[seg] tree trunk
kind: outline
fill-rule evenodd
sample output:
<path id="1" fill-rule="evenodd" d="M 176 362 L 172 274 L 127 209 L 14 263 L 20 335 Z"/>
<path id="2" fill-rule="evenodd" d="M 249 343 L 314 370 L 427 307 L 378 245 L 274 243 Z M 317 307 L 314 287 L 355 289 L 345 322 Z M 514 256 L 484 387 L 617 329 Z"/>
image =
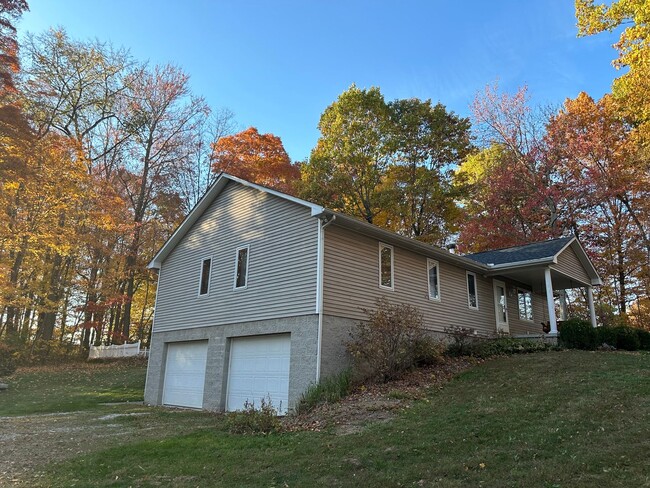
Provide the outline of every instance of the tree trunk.
<path id="1" fill-rule="evenodd" d="M 17 289 L 18 279 L 24 258 L 26 254 L 27 244 L 27 239 L 25 236 L 21 244 L 20 250 L 16 253 L 10 274 L 10 281 L 9 283 L 12 290 L 16 291 Z M 6 310 L 5 319 L 5 331 L 6 335 L 12 335 L 16 333 L 18 329 L 17 319 L 20 312 L 18 308 L 12 305 L 8 305 Z"/>

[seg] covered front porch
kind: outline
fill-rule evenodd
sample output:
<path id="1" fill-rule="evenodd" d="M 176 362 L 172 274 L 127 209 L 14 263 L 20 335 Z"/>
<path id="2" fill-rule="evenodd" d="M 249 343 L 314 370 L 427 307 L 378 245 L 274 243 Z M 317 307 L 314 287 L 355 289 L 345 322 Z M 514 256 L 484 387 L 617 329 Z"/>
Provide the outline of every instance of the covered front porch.
<path id="1" fill-rule="evenodd" d="M 497 329 L 500 329 L 500 310 L 503 315 L 501 319 L 508 323 L 506 296 L 509 290 L 528 290 L 531 294 L 531 299 L 544 300 L 546 312 L 541 322 L 548 323 L 548 335 L 558 336 L 558 320 L 567 320 L 567 308 L 566 291 L 572 289 L 584 289 L 591 323 L 595 328 L 597 324 L 594 300 L 593 287 L 601 284 L 601 280 L 584 250 L 575 237 L 567 237 L 543 242 L 469 255 L 468 257 L 484 264 L 490 269 L 486 276 L 492 277 L 495 284 L 495 311 L 497 319 Z M 560 301 L 556 310 L 556 295 Z M 499 292 L 504 295 L 500 303 Z M 540 317 L 535 317 L 535 321 L 540 322 Z M 518 304 L 520 314 L 522 304 Z"/>
<path id="2" fill-rule="evenodd" d="M 504 278 L 514 283 L 518 283 L 530 289 L 536 296 L 544 296 L 546 309 L 548 315 L 549 335 L 553 336 L 558 335 L 558 320 L 563 321 L 568 318 L 567 305 L 567 290 L 578 289 L 585 290 L 587 306 L 591 323 L 593 327 L 597 326 L 593 289 L 593 285 L 569 276 L 550 266 L 533 265 L 509 271 L 503 270 L 491 276 Z M 556 308 L 556 296 L 560 306 Z"/>

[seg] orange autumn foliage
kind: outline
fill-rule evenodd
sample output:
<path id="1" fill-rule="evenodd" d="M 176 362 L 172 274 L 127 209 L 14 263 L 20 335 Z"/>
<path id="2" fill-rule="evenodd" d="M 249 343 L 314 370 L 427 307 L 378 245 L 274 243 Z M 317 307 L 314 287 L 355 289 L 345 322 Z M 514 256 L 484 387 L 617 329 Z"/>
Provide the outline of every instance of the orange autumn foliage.
<path id="1" fill-rule="evenodd" d="M 272 134 L 260 134 L 256 128 L 251 127 L 239 133 L 222 138 L 212 145 L 212 171 L 216 173 L 224 172 L 282 192 L 292 194 L 294 182 L 300 178 L 300 171 L 298 167 L 292 164 L 280 138 Z"/>

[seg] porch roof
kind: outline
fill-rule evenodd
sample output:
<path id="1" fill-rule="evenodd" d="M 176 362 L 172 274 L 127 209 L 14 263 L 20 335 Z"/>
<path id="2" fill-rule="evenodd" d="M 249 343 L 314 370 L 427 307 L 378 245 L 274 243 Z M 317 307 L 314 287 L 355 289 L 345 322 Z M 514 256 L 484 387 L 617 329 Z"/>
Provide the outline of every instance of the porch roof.
<path id="1" fill-rule="evenodd" d="M 574 236 L 569 236 L 541 242 L 489 251 L 467 255 L 466 257 L 487 266 L 490 270 L 486 275 L 493 276 L 501 276 L 529 286 L 536 291 L 541 291 L 545 288 L 544 270 L 549 267 L 552 275 L 553 289 L 560 290 L 601 284 L 601 280 L 583 248 Z"/>
<path id="2" fill-rule="evenodd" d="M 572 237 L 564 237 L 556 239 L 524 245 L 500 249 L 465 255 L 471 259 L 477 261 L 489 266 L 504 264 L 511 264 L 536 260 L 553 258 L 569 243 L 576 238 Z"/>

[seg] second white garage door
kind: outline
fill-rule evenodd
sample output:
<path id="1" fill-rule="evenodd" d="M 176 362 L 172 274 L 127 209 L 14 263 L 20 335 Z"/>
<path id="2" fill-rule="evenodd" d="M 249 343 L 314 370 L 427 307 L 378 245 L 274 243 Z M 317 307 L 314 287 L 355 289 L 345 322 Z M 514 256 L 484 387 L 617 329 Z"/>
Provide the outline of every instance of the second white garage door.
<path id="1" fill-rule="evenodd" d="M 232 411 L 244 409 L 246 402 L 253 402 L 255 407 L 259 407 L 261 398 L 267 399 L 270 397 L 273 406 L 282 414 L 286 413 L 288 405 L 289 373 L 290 365 L 290 334 L 271 335 L 235 338 L 231 339 L 230 362 L 228 379 L 227 410 Z"/>

